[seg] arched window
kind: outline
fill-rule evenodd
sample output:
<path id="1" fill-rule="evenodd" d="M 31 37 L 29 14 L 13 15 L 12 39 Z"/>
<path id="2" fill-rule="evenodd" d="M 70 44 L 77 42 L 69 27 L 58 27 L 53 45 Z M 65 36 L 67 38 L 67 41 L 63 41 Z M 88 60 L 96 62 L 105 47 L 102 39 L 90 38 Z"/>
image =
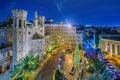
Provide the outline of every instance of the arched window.
<path id="1" fill-rule="evenodd" d="M 108 42 L 107 47 L 108 45 L 107 49 L 108 47 L 107 51 L 110 52 L 110 44 Z"/>
<path id="2" fill-rule="evenodd" d="M 22 20 L 20 18 L 19 23 L 19 28 L 23 27 L 22 26 Z"/>
<path id="3" fill-rule="evenodd" d="M 115 53 L 115 46 L 116 45 L 112 44 L 112 53 Z"/>
<path id="4" fill-rule="evenodd" d="M 118 52 L 117 50 L 119 56 L 120 54 L 120 46 L 119 44 L 117 48 Z"/>

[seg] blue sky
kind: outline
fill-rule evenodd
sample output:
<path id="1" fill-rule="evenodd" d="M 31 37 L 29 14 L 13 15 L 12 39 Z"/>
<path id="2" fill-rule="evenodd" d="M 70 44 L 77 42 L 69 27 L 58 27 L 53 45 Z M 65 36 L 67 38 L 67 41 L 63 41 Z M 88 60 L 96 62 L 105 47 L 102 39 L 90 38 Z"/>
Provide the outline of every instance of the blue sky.
<path id="1" fill-rule="evenodd" d="M 20 9 L 24 9 L 28 11 L 28 16 L 26 17 L 30 20 L 32 20 L 34 16 L 34 11 L 38 11 L 38 14 L 41 15 L 45 16 L 46 18 L 50 18 L 54 19 L 55 22 L 60 22 L 64 21 L 68 23 L 77 24 L 85 24 L 102 25 L 120 25 L 120 0 L 0 0 L 0 21 L 4 21 L 8 15 L 12 16 L 11 11 L 12 9 L 16 8 Z"/>

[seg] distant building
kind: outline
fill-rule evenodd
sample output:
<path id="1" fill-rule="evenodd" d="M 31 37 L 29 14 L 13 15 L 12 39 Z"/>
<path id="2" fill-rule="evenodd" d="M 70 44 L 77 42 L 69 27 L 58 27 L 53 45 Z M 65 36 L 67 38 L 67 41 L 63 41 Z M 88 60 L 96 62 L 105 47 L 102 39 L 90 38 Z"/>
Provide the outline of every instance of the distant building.
<path id="1" fill-rule="evenodd" d="M 72 25 L 62 24 L 46 24 L 45 31 L 46 33 L 50 35 L 50 39 L 55 41 L 57 43 L 62 45 L 66 44 L 70 46 L 72 46 L 76 44 L 76 27 L 70 26 Z"/>
<path id="2" fill-rule="evenodd" d="M 52 24 L 53 23 L 53 19 L 45 19 L 45 24 Z"/>

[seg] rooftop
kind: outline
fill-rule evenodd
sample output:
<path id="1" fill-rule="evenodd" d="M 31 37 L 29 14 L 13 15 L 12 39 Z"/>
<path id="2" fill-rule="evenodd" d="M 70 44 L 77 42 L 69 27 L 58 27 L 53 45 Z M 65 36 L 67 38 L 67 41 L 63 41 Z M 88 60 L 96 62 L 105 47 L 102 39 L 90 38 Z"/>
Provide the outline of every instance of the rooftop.
<path id="1" fill-rule="evenodd" d="M 38 39 L 42 39 L 43 37 L 43 36 L 37 33 L 36 32 L 33 36 L 32 40 L 33 38 L 33 40 Z"/>
<path id="2" fill-rule="evenodd" d="M 108 39 L 118 41 L 120 41 L 120 36 L 105 36 L 101 38 Z"/>

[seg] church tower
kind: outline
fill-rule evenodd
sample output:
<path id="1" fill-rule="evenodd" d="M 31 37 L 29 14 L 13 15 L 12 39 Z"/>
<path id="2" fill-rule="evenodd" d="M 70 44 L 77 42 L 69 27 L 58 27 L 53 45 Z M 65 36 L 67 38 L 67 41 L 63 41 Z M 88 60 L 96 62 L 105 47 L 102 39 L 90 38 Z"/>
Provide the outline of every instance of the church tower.
<path id="1" fill-rule="evenodd" d="M 38 16 L 37 11 L 35 11 L 34 16 L 34 27 L 37 28 L 38 28 Z"/>
<path id="2" fill-rule="evenodd" d="M 45 31 L 44 33 L 45 27 L 45 22 L 44 24 L 45 20 L 45 17 L 43 16 L 39 16 L 38 19 L 38 24 L 41 31 L 40 35 L 41 34 L 43 37 L 45 33 Z"/>
<path id="3" fill-rule="evenodd" d="M 28 46 L 27 41 L 27 37 L 26 33 L 27 35 L 26 31 L 27 33 L 26 21 L 27 15 L 27 11 L 23 10 L 22 10 L 14 9 L 16 10 L 12 10 L 13 20 L 13 44 L 12 48 L 13 54 L 13 60 L 12 58 L 13 62 L 12 66 L 13 64 L 13 68 L 22 57 L 25 57 L 28 52 L 26 45 L 27 46 Z"/>

